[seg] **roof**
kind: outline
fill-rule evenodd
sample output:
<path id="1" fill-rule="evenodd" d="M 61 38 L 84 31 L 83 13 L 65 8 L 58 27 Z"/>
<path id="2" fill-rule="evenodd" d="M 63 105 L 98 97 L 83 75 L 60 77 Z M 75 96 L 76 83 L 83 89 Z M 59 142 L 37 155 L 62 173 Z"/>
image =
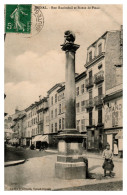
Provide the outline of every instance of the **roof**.
<path id="1" fill-rule="evenodd" d="M 53 91 L 59 87 L 61 87 L 66 83 L 64 82 L 60 82 L 62 83 L 58 83 L 53 86 L 47 93 L 49 94 Z"/>
<path id="2" fill-rule="evenodd" d="M 85 70 L 84 72 L 83 72 L 80 74 L 75 78 L 75 82 L 77 82 L 81 80 L 81 79 L 86 77 L 87 75 Z M 65 85 L 63 86 L 59 89 L 56 91 L 59 93 L 65 89 Z"/>
<path id="3" fill-rule="evenodd" d="M 86 71 L 85 71 L 80 74 L 75 78 L 75 82 L 77 82 L 83 78 L 85 78 L 87 75 Z"/>
<path id="4" fill-rule="evenodd" d="M 86 49 L 88 50 L 92 45 L 94 47 L 97 42 L 101 39 L 105 37 L 105 35 L 110 31 L 107 31 L 94 42 Z"/>

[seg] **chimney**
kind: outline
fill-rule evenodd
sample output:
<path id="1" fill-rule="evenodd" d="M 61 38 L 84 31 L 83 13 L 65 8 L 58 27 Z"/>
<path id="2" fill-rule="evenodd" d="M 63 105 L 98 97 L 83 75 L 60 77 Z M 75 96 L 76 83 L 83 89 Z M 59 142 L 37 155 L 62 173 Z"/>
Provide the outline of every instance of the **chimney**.
<path id="1" fill-rule="evenodd" d="M 19 112 L 18 106 L 16 106 L 15 110 L 15 114 Z"/>
<path id="2" fill-rule="evenodd" d="M 43 99 L 42 98 L 41 94 L 40 96 L 39 94 L 39 100 Z"/>

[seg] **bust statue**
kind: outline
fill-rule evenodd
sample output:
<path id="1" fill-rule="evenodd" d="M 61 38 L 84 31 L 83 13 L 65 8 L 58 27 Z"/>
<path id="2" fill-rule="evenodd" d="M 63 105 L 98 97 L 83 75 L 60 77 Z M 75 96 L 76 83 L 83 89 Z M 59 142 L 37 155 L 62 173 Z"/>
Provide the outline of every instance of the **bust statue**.
<path id="1" fill-rule="evenodd" d="M 64 44 L 69 43 L 74 43 L 75 39 L 75 35 L 72 31 L 68 30 L 64 32 L 64 36 L 65 40 L 64 39 Z"/>

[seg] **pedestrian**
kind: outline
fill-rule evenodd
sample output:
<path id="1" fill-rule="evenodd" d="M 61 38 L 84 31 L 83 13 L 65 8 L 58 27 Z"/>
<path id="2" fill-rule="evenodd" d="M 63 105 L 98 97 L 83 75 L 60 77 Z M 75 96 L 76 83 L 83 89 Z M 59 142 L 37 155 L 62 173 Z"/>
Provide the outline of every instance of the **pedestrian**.
<path id="1" fill-rule="evenodd" d="M 110 146 L 108 142 L 106 145 L 106 148 L 103 152 L 102 156 L 104 160 L 103 166 L 102 167 L 104 170 L 104 177 L 106 177 L 106 171 L 109 171 L 110 173 L 110 177 L 112 177 L 112 173 L 114 166 L 112 158 L 113 160 L 113 154 L 111 150 L 110 151 Z"/>
<path id="2" fill-rule="evenodd" d="M 100 140 L 99 145 L 99 152 L 102 153 L 102 142 Z"/>
<path id="3" fill-rule="evenodd" d="M 114 141 L 114 155 L 117 156 L 118 154 L 118 148 L 117 143 L 118 142 Z"/>
<path id="4" fill-rule="evenodd" d="M 43 149 L 41 144 L 39 151 L 41 151 Z"/>

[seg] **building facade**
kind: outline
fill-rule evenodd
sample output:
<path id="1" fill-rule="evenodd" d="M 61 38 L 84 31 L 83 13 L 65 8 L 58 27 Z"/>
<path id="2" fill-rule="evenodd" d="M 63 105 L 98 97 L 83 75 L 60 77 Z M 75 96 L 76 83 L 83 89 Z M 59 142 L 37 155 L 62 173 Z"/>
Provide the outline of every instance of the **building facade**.
<path id="1" fill-rule="evenodd" d="M 111 148 L 114 152 L 114 155 L 118 150 L 119 155 L 123 156 L 122 155 L 123 149 L 123 114 L 122 116 L 123 110 L 123 79 L 122 81 L 123 75 L 123 32 L 122 27 L 121 25 L 121 30 L 117 32 L 116 36 L 113 40 L 111 36 L 109 40 L 112 44 L 114 46 L 110 48 L 109 52 L 111 53 L 114 47 L 116 53 L 108 58 L 107 60 L 107 64 L 105 72 L 106 72 L 106 87 L 104 101 L 105 118 L 104 125 L 104 130 L 107 143 L 108 141 L 109 143 Z"/>
<path id="2" fill-rule="evenodd" d="M 105 147 L 106 143 L 109 139 L 106 132 L 107 124 L 113 134 L 112 126 L 109 121 L 107 123 L 107 118 L 109 118 L 105 116 L 105 112 L 109 113 L 108 109 L 106 107 L 105 103 L 106 101 L 105 96 L 109 93 L 108 90 L 114 88 L 117 84 L 119 81 L 118 77 L 122 78 L 121 73 L 123 71 L 117 69 L 117 68 L 120 64 L 120 60 L 121 48 L 120 50 L 121 31 L 107 31 L 92 44 L 88 47 L 87 52 L 87 60 L 85 66 L 87 70 L 87 74 L 86 87 L 89 95 L 87 107 L 89 115 L 89 125 L 87 128 L 87 139 L 88 149 L 100 149 Z M 113 117 L 112 122 L 115 123 L 115 117 Z M 92 124 L 93 122 L 93 118 L 94 120 L 94 124 Z M 111 101 L 110 104 L 112 104 Z"/>

